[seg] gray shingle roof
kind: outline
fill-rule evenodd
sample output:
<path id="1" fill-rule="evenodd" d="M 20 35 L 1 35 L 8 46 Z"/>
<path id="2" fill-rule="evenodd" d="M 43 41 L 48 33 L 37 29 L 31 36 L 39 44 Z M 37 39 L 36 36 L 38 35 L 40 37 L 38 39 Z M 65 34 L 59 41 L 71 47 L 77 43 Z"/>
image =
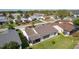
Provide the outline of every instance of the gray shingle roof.
<path id="1" fill-rule="evenodd" d="M 5 31 L 0 33 L 0 47 L 1 47 L 5 44 L 10 42 L 11 41 L 18 42 L 20 45 L 21 43 L 18 33 L 14 30 L 7 30 Z"/>
<path id="2" fill-rule="evenodd" d="M 26 30 L 25 30 L 27 34 L 28 35 L 30 40 L 32 40 L 30 39 L 34 40 L 40 37 L 38 33 L 37 35 L 33 30 L 32 28 L 26 28 Z"/>
<path id="3" fill-rule="evenodd" d="M 34 32 L 32 28 L 28 28 L 28 26 L 25 31 L 26 31 L 27 34 L 31 40 L 34 40 L 47 35 L 55 32 L 58 32 L 55 28 L 54 29 L 52 24 L 41 24 L 43 25 L 38 25 L 33 28 L 36 30 L 37 34 Z"/>
<path id="4" fill-rule="evenodd" d="M 26 32 L 30 39 L 33 40 L 34 40 L 41 37 L 51 34 L 57 33 L 58 32 L 57 29 L 56 29 L 52 26 L 56 25 L 60 26 L 63 30 L 71 32 L 69 31 L 72 31 L 73 27 L 74 29 L 73 24 L 68 23 L 71 21 L 60 20 L 62 21 L 58 21 L 54 23 L 49 23 L 40 25 L 36 25 L 34 28 L 38 34 L 35 33 L 32 29 L 33 28 L 28 28 L 27 26 L 26 31 Z M 61 22 L 63 23 L 58 23 Z"/>
<path id="5" fill-rule="evenodd" d="M 0 16 L 0 22 L 7 22 L 7 21 L 6 17 L 2 16 Z"/>
<path id="6" fill-rule="evenodd" d="M 57 31 L 54 27 L 53 29 L 53 25 L 50 23 L 47 24 L 39 25 L 35 27 L 36 31 L 42 36 L 46 35 L 50 33 L 57 32 Z"/>

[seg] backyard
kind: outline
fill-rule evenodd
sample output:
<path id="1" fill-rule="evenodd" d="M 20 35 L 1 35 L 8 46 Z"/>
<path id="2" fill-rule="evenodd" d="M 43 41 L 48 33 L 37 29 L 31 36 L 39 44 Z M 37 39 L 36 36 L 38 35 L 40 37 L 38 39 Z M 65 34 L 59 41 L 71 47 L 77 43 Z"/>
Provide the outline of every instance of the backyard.
<path id="1" fill-rule="evenodd" d="M 41 42 L 30 47 L 33 49 L 71 49 L 75 47 L 75 46 L 79 41 L 75 38 L 71 36 L 67 36 L 59 35 L 58 36 L 51 38 L 47 40 Z"/>

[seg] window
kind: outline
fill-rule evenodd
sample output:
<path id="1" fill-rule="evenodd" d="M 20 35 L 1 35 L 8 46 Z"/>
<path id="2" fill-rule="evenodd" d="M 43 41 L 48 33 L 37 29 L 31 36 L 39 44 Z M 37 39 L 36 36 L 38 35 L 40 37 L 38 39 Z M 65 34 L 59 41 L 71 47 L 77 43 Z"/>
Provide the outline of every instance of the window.
<path id="1" fill-rule="evenodd" d="M 43 35 L 43 39 L 48 38 L 50 36 L 48 35 L 44 36 Z"/>
<path id="2" fill-rule="evenodd" d="M 33 41 L 33 44 L 39 42 L 40 42 L 40 38 L 36 39 Z"/>
<path id="3" fill-rule="evenodd" d="M 67 31 L 64 31 L 64 34 L 67 34 Z"/>
<path id="4" fill-rule="evenodd" d="M 56 33 L 57 32 L 54 32 L 54 36 Z"/>

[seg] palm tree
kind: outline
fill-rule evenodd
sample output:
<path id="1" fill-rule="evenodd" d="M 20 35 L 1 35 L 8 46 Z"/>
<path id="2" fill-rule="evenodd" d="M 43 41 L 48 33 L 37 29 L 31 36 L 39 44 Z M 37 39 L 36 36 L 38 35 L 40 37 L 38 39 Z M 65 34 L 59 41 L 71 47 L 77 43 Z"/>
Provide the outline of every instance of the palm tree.
<path id="1" fill-rule="evenodd" d="M 67 16 L 70 16 L 70 11 L 64 10 L 57 10 L 55 14 L 61 18 L 62 19 Z"/>
<path id="2" fill-rule="evenodd" d="M 17 20 L 21 20 L 21 15 L 17 15 Z"/>
<path id="3" fill-rule="evenodd" d="M 35 27 L 35 23 L 36 19 L 33 19 L 31 23 L 32 27 Z"/>
<path id="4" fill-rule="evenodd" d="M 10 22 L 13 18 L 14 20 L 14 17 L 11 13 L 7 13 L 7 18 Z"/>

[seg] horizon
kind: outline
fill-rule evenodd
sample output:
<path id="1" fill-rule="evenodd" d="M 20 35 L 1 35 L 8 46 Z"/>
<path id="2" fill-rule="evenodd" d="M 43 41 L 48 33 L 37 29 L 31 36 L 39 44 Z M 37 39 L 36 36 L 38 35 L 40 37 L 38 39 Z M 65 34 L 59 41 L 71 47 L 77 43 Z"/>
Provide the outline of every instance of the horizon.
<path id="1" fill-rule="evenodd" d="M 0 11 L 19 11 L 17 10 L 24 11 L 28 11 L 39 10 L 39 11 L 42 10 L 79 10 L 79 9 L 0 9 Z"/>

